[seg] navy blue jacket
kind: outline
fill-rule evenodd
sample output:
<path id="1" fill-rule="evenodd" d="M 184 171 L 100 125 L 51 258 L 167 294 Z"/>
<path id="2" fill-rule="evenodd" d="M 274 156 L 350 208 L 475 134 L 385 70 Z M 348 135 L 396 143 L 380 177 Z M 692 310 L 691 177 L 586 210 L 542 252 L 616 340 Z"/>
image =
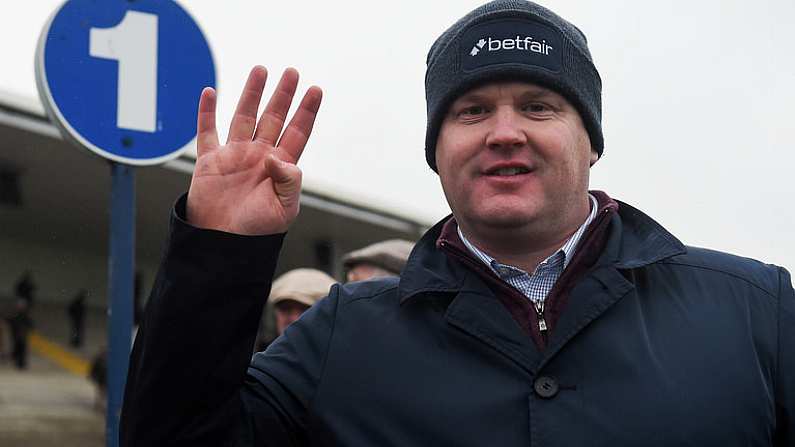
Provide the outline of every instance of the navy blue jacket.
<path id="1" fill-rule="evenodd" d="M 282 240 L 281 236 L 248 237 L 192 228 L 178 217 L 184 198 L 174 215 L 167 251 L 133 351 L 123 410 L 121 432 L 123 446 L 206 446 L 235 445 L 279 446 L 332 445 L 357 446 L 795 446 L 795 298 L 789 274 L 781 268 L 709 250 L 686 247 L 650 218 L 624 203 L 612 218 L 607 244 L 598 262 L 577 284 L 545 350 L 540 352 L 478 275 L 436 249 L 441 223 L 419 240 L 400 279 L 372 281 L 333 287 L 328 297 L 312 308 L 264 352 L 248 357 Z"/>

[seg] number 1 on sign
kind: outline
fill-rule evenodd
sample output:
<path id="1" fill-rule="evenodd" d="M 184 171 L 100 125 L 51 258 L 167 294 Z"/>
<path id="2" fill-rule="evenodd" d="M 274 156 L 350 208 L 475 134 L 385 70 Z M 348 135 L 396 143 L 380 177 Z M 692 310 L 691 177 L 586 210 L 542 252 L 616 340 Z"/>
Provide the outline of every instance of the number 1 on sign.
<path id="1" fill-rule="evenodd" d="M 128 10 L 121 22 L 110 28 L 91 28 L 89 40 L 90 55 L 94 57 L 114 60 L 118 61 L 117 127 L 148 132 L 156 132 L 157 106 L 158 15 Z"/>

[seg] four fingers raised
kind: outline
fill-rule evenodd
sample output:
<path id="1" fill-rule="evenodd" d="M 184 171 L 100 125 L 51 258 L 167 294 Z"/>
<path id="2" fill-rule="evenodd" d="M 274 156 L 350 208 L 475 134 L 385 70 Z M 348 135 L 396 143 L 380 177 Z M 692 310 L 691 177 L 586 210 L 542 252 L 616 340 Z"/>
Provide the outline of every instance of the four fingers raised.
<path id="1" fill-rule="evenodd" d="M 286 69 L 258 122 L 258 110 L 268 72 L 261 66 L 256 66 L 250 72 L 231 121 L 227 147 L 219 145 L 216 123 L 217 94 L 213 88 L 204 88 L 200 97 L 197 118 L 197 153 L 199 157 L 207 156 L 194 172 L 188 199 L 192 209 L 197 210 L 197 203 L 224 202 L 229 205 L 208 207 L 207 218 L 203 218 L 208 227 L 247 234 L 270 234 L 278 223 L 276 230 L 285 231 L 298 212 L 302 174 L 296 164 L 302 153 L 312 130 L 322 97 L 322 91 L 317 87 L 309 87 L 285 129 L 285 123 L 298 83 L 298 72 L 291 68 Z M 241 215 L 232 209 L 241 201 L 256 204 Z M 236 174 L 233 180 L 219 179 L 216 174 Z M 227 188 L 222 185 L 239 181 L 240 188 Z M 219 194 L 234 200 L 219 200 Z M 253 228 L 249 228 L 252 221 L 260 222 Z M 256 170 L 256 162 L 261 168 Z M 269 215 L 275 210 L 277 215 Z"/>
<path id="2" fill-rule="evenodd" d="M 278 157 L 284 161 L 295 164 L 302 154 L 312 130 L 322 99 L 322 90 L 314 85 L 307 90 L 289 124 L 284 129 L 284 124 L 297 87 L 299 76 L 297 71 L 292 68 L 286 69 L 260 118 L 257 123 L 257 112 L 267 77 L 267 70 L 261 66 L 255 66 L 251 71 L 242 92 L 230 126 L 227 142 L 241 142 L 252 141 L 263 144 L 266 148 L 272 148 L 278 144 Z M 215 91 L 211 88 L 205 88 L 201 94 L 197 124 L 197 153 L 201 156 L 219 147 L 215 113 L 217 99 Z"/>

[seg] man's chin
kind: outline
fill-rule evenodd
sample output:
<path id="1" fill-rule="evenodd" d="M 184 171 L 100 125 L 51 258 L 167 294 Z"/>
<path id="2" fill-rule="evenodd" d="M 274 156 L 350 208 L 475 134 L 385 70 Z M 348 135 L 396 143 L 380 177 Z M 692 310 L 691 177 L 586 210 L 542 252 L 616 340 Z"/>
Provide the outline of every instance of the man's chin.
<path id="1" fill-rule="evenodd" d="M 452 207 L 458 221 L 463 223 L 464 228 L 471 227 L 472 232 L 502 232 L 518 230 L 522 231 L 537 224 L 538 217 L 542 214 L 540 205 L 537 201 L 524 197 L 486 197 L 479 200 L 472 196 L 466 206 Z"/>
<path id="2" fill-rule="evenodd" d="M 511 212 L 497 212 L 485 213 L 479 216 L 476 220 L 478 225 L 484 228 L 488 228 L 496 230 L 512 230 L 525 228 L 535 220 L 533 215 L 529 213 L 520 213 L 515 211 Z"/>

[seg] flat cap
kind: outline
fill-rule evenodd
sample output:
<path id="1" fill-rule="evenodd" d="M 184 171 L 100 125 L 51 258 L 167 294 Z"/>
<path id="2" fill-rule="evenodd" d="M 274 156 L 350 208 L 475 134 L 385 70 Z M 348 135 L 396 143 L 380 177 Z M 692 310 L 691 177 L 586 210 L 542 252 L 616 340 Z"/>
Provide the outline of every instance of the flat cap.
<path id="1" fill-rule="evenodd" d="M 401 272 L 415 244 L 407 240 L 399 239 L 392 239 L 373 244 L 346 254 L 342 259 L 344 268 L 348 270 L 358 264 L 371 264 L 391 272 L 397 275 Z"/>
<path id="2" fill-rule="evenodd" d="M 332 277 L 319 270 L 307 268 L 298 268 L 285 273 L 275 280 L 271 289 L 270 300 L 272 304 L 276 304 L 282 301 L 289 300 L 293 300 L 311 307 L 313 305 L 328 294 L 330 287 L 337 282 Z"/>

